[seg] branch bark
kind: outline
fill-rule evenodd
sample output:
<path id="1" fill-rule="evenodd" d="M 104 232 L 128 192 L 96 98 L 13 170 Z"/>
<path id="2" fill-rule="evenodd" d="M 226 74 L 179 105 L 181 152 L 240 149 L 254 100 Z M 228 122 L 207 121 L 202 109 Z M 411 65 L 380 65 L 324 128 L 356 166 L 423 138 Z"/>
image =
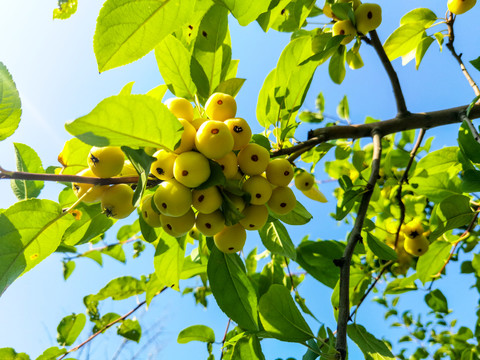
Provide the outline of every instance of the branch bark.
<path id="1" fill-rule="evenodd" d="M 293 154 L 300 150 L 309 149 L 319 144 L 330 140 L 343 139 L 356 139 L 370 137 L 373 132 L 377 132 L 382 136 L 413 129 L 428 129 L 461 122 L 463 114 L 469 105 L 467 105 L 436 111 L 421 113 L 410 113 L 404 116 L 378 122 L 364 124 L 344 126 L 336 126 L 314 129 L 309 132 L 309 139 L 294 146 L 287 148 L 280 149 L 274 152 L 272 156 L 277 156 Z M 480 105 L 475 105 L 471 110 L 468 118 L 473 119 L 480 118 Z"/>
<path id="2" fill-rule="evenodd" d="M 369 33 L 370 35 L 370 40 L 369 44 L 373 46 L 383 65 L 386 71 L 392 85 L 397 107 L 397 117 L 402 117 L 409 114 L 405 101 L 404 97 L 397 74 L 392 65 L 386 54 L 384 49 L 378 37 L 376 30 L 374 30 Z"/>
<path id="3" fill-rule="evenodd" d="M 339 262 L 340 266 L 339 305 L 339 309 L 337 325 L 337 334 L 336 349 L 340 354 L 342 360 L 347 359 L 347 325 L 350 318 L 349 314 L 350 308 L 349 294 L 350 270 L 351 260 L 356 245 L 361 239 L 361 232 L 373 191 L 379 175 L 381 152 L 381 134 L 375 130 L 372 134 L 373 139 L 374 149 L 371 167 L 371 174 L 367 186 L 367 190 L 362 196 L 354 226 L 348 238 L 347 244 L 342 258 Z"/>

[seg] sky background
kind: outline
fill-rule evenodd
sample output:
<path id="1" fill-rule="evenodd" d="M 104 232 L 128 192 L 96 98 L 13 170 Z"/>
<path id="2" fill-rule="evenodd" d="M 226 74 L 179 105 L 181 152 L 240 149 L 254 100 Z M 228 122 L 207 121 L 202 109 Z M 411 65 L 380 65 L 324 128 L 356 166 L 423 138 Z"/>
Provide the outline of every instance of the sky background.
<path id="1" fill-rule="evenodd" d="M 57 157 L 69 135 L 64 128 L 64 123 L 88 113 L 104 98 L 118 93 L 125 84 L 134 80 L 133 93 L 143 93 L 163 83 L 152 52 L 135 63 L 99 74 L 94 56 L 92 42 L 96 19 L 103 0 L 79 0 L 78 12 L 67 21 L 52 20 L 52 11 L 57 5 L 57 0 L 0 0 L 0 33 L 5 34 L 0 41 L 0 61 L 6 65 L 16 83 L 22 102 L 22 120 L 16 134 L 0 143 L 0 166 L 11 170 L 15 168 L 14 142 L 27 144 L 37 151 L 45 168 L 57 164 Z M 153 272 L 153 247 L 147 244 L 147 249 L 138 259 L 132 259 L 131 245 L 126 245 L 127 263 L 123 264 L 104 256 L 104 266 L 100 267 L 90 259 L 78 259 L 73 275 L 66 281 L 62 280 L 62 254 L 55 254 L 13 283 L 0 299 L 0 347 L 12 347 L 35 358 L 47 348 L 56 345 L 56 327 L 63 316 L 86 311 L 82 301 L 85 295 L 96 293 L 113 278 L 126 275 L 137 277 Z M 130 359 L 139 351 L 138 359 L 157 359 L 188 358 L 207 358 L 206 344 L 195 342 L 184 345 L 176 344 L 177 333 L 189 325 L 202 324 L 213 327 L 218 343 L 222 339 L 228 319 L 216 306 L 213 297 L 209 297 L 208 311 L 194 305 L 192 295 L 183 296 L 170 289 L 153 300 L 147 312 L 143 308 L 134 314 L 141 322 L 144 334 L 140 345 L 126 344 L 117 359 Z M 344 95 L 348 95 L 352 123 L 362 123 L 367 115 L 381 120 L 395 117 L 396 109 L 390 83 L 373 49 L 363 44 L 361 52 L 366 67 L 355 71 L 347 69 L 346 79 L 341 86 L 331 83 L 326 65 L 318 69 L 303 108 L 313 110 L 316 96 L 322 90 L 326 101 L 325 113 L 334 115 L 337 104 Z M 439 53 L 437 45 L 433 44 L 417 72 L 412 63 L 402 67 L 400 59 L 394 61 L 410 112 L 428 111 L 468 104 L 474 95 L 452 56 L 446 51 Z M 241 28 L 233 17 L 230 22 L 234 59 L 240 59 L 237 76 L 248 79 L 237 97 L 238 115 L 248 120 L 255 133 L 262 131 L 255 118 L 256 99 L 265 77 L 275 65 L 282 50 L 289 41 L 289 35 L 270 30 L 266 35 L 256 23 Z M 315 217 L 309 225 L 288 228 L 295 245 L 308 233 L 312 239 L 344 239 L 350 228 L 338 225 L 329 215 L 335 208 L 332 192 L 336 184 L 326 182 L 321 188 L 331 202 L 320 205 L 298 194 L 298 198 Z M 448 265 L 449 279 L 439 281 L 434 285 L 441 288 L 461 325 L 472 326 L 478 300 L 478 293 L 471 289 L 473 278 L 459 274 L 457 263 Z M 446 10 L 446 1 L 432 0 L 377 1 L 383 8 L 383 22 L 378 31 L 382 43 L 398 25 L 400 17 L 408 11 L 417 7 L 429 7 L 441 17 Z M 330 304 L 331 290 L 307 277 L 298 290 L 316 317 L 328 326 L 336 328 Z M 480 6 L 457 18 L 455 46 L 465 61 L 478 58 L 479 38 L 471 35 L 480 14 Z M 398 338 L 405 332 L 390 328 L 383 318 L 383 309 L 368 300 L 360 309 L 356 320 L 377 337 Z M 73 358 L 111 359 L 123 342 L 111 328 L 105 335 L 98 337 L 81 354 L 73 353 Z M 300 345 L 266 340 L 261 343 L 267 359 L 294 357 L 300 359 L 306 349 Z M 458 124 L 428 131 L 426 136 L 435 136 L 434 149 L 456 144 Z M 123 314 L 135 306 L 136 298 L 123 301 L 103 301 L 100 313 L 113 312 Z M 412 307 L 419 311 L 427 311 L 423 304 L 424 290 L 405 294 L 399 304 L 401 309 Z M 5 179 L 0 184 L 0 208 L 7 208 L 17 201 Z M 50 183 L 45 185 L 40 197 L 56 200 L 62 186 Z M 249 233 L 245 253 L 257 246 L 260 253 L 264 249 L 257 234 Z M 107 243 L 115 243 L 116 229 L 134 219 L 133 215 L 127 220 L 119 221 L 106 239 Z M 297 138 L 304 139 L 311 125 L 303 124 L 297 133 Z M 318 165 L 316 175 L 318 181 L 328 181 L 328 176 Z M 76 343 L 87 338 L 92 325 L 88 324 Z M 362 358 L 354 344 L 349 355 L 351 359 Z M 319 324 L 305 315 L 313 330 L 317 331 Z M 214 355 L 219 358 L 220 346 L 214 344 Z M 193 286 L 200 284 L 194 280 L 185 284 Z M 470 66 L 475 79 L 478 73 Z M 155 341 L 148 340 L 155 335 Z"/>

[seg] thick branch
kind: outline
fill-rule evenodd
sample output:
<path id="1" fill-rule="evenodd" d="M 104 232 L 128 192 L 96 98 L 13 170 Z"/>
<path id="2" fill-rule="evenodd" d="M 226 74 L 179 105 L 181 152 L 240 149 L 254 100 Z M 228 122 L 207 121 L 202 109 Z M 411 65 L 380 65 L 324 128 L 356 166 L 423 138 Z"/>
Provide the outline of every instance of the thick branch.
<path id="1" fill-rule="evenodd" d="M 374 132 L 373 137 L 374 150 L 371 167 L 371 174 L 367 186 L 367 190 L 362 196 L 354 226 L 348 238 L 347 244 L 342 258 L 340 262 L 340 278 L 339 309 L 337 327 L 337 334 L 336 349 L 341 355 L 342 360 L 346 360 L 347 348 L 347 324 L 350 318 L 349 313 L 350 302 L 349 297 L 349 287 L 351 259 L 356 245 L 361 239 L 361 232 L 367 212 L 372 194 L 379 175 L 381 152 L 381 134 Z"/>
<path id="2" fill-rule="evenodd" d="M 387 73 L 389 78 L 392 85 L 397 107 L 397 117 L 408 115 L 408 112 L 404 97 L 397 74 L 392 65 L 386 54 L 384 49 L 378 37 L 376 30 L 374 30 L 369 33 L 370 35 L 370 43 L 374 48 L 382 63 Z"/>
<path id="3" fill-rule="evenodd" d="M 453 25 L 455 20 L 455 18 L 451 12 L 449 12 L 448 18 L 446 22 L 448 30 L 448 34 L 449 40 L 446 45 L 452 54 L 459 64 L 462 71 L 469 84 L 474 90 L 476 96 L 480 96 L 480 90 L 479 88 L 467 70 L 461 58 L 462 54 L 457 54 L 453 44 L 455 38 Z"/>
<path id="4" fill-rule="evenodd" d="M 12 179 L 27 180 L 48 181 L 63 182 L 82 183 L 98 185 L 118 184 L 123 183 L 138 183 L 138 176 L 129 177 L 107 178 L 85 177 L 84 176 L 72 175 L 43 174 L 39 173 L 31 173 L 16 171 L 7 171 L 0 168 L 0 179 Z"/>
<path id="5" fill-rule="evenodd" d="M 412 113 L 400 118 L 395 118 L 378 122 L 364 124 L 345 126 L 336 126 L 314 129 L 309 132 L 309 140 L 288 148 L 281 149 L 274 152 L 272 156 L 278 156 L 292 154 L 304 149 L 309 149 L 319 144 L 330 140 L 343 139 L 356 139 L 370 137 L 374 131 L 384 136 L 394 133 L 415 129 L 428 129 L 461 122 L 463 114 L 468 105 L 441 110 L 423 113 Z M 480 118 L 480 105 L 475 105 L 471 110 L 468 118 L 473 119 Z"/>

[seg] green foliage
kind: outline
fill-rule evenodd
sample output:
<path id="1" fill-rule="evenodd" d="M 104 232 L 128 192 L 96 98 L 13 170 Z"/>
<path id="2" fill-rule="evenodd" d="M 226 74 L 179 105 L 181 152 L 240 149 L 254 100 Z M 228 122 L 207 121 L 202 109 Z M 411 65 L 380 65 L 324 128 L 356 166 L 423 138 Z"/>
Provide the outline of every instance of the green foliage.
<path id="1" fill-rule="evenodd" d="M 371 334 L 362 326 L 357 324 L 349 325 L 347 331 L 348 335 L 362 351 L 365 356 L 365 359 L 370 360 L 392 360 L 395 358 L 384 342 L 376 338 Z"/>
<path id="2" fill-rule="evenodd" d="M 259 232 L 262 242 L 267 249 L 271 251 L 272 254 L 287 256 L 293 260 L 295 260 L 296 256 L 295 247 L 284 225 L 278 220 L 275 220 L 271 222 L 267 222 L 263 228 Z"/>
<path id="3" fill-rule="evenodd" d="M 200 341 L 209 343 L 213 343 L 215 340 L 215 335 L 213 330 L 207 326 L 203 325 L 193 325 L 181 331 L 178 336 L 177 342 L 182 344 L 187 343 L 191 341 Z"/>
<path id="4" fill-rule="evenodd" d="M 74 314 L 64 317 L 60 322 L 57 328 L 57 342 L 62 346 L 69 346 L 73 344 L 80 334 L 84 327 L 86 322 L 86 318 L 85 314 L 82 313 L 78 314 Z"/>
<path id="5" fill-rule="evenodd" d="M 14 143 L 17 166 L 17 170 L 23 172 L 40 173 L 44 173 L 45 171 L 42 166 L 41 160 L 35 151 L 30 147 L 26 145 L 18 143 Z M 44 186 L 44 182 L 38 181 L 20 180 L 16 179 L 11 181 L 12 189 L 18 200 L 25 200 L 29 198 L 37 198 Z"/>
<path id="6" fill-rule="evenodd" d="M 70 18 L 77 11 L 78 1 L 76 0 L 58 0 L 58 8 L 54 9 L 53 12 L 53 19 L 59 19 L 64 20 Z"/>
<path id="7" fill-rule="evenodd" d="M 0 97 L 0 142 L 13 134 L 19 125 L 21 114 L 22 114 L 20 98 L 14 82 L 11 75 L 5 65 L 0 62 L 0 90 L 1 88 Z"/>

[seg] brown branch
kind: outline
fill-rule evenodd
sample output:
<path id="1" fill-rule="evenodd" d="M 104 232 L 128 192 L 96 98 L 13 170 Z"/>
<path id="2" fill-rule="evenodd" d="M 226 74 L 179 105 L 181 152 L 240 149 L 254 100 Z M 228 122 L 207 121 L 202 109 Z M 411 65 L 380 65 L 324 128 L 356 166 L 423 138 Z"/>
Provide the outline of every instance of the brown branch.
<path id="1" fill-rule="evenodd" d="M 396 196 L 400 209 L 400 214 L 399 225 L 396 232 L 394 247 L 396 249 L 399 239 L 402 225 L 405 219 L 405 215 L 406 211 L 405 206 L 402 199 L 402 192 L 403 184 L 406 183 L 408 184 L 408 174 L 410 169 L 412 165 L 416 154 L 423 140 L 426 131 L 423 127 L 420 131 L 415 144 L 410 153 L 409 161 L 400 181 Z"/>
<path id="2" fill-rule="evenodd" d="M 365 124 L 342 126 L 334 126 L 316 129 L 309 132 L 309 139 L 291 147 L 277 150 L 273 152 L 272 157 L 293 154 L 306 148 L 310 149 L 319 144 L 327 141 L 339 139 L 356 139 L 370 137 L 373 131 L 377 132 L 382 136 L 413 129 L 428 129 L 461 122 L 462 120 L 461 116 L 469 105 L 452 108 L 436 111 L 421 113 L 410 113 L 400 118 L 395 118 L 378 122 Z M 473 119 L 480 118 L 480 105 L 475 105 L 471 110 L 468 118 Z"/>
<path id="3" fill-rule="evenodd" d="M 83 342 L 77 346 L 69 350 L 64 354 L 60 357 L 59 356 L 58 360 L 62 360 L 63 359 L 69 354 L 78 350 L 91 341 L 97 336 L 117 323 L 125 319 L 145 304 L 146 304 L 146 300 L 145 300 L 140 303 L 134 308 L 122 316 L 114 320 L 93 334 Z M 163 289 L 159 291 L 157 295 L 160 294 L 168 288 L 164 287 Z"/>
<path id="4" fill-rule="evenodd" d="M 397 74 L 392 65 L 386 54 L 384 49 L 378 37 L 376 30 L 374 30 L 369 33 L 370 35 L 370 43 L 374 48 L 382 63 L 386 71 L 392 85 L 397 107 L 397 117 L 402 117 L 409 114 L 405 101 L 404 97 Z"/>
<path id="5" fill-rule="evenodd" d="M 448 36 L 449 40 L 446 45 L 448 49 L 449 49 L 453 56 L 457 61 L 463 73 L 469 84 L 473 89 L 476 96 L 480 96 L 480 90 L 479 88 L 469 73 L 464 64 L 461 58 L 463 54 L 457 54 L 457 53 L 454 47 L 454 38 L 455 40 L 454 30 L 453 26 L 456 19 L 450 11 L 447 20 L 446 18 L 446 23 L 448 31 Z"/>
<path id="6" fill-rule="evenodd" d="M 349 290 L 350 270 L 351 260 L 356 244 L 363 239 L 361 237 L 361 232 L 374 188 L 379 176 L 380 161 L 381 155 L 381 134 L 377 132 L 372 132 L 374 149 L 371 167 L 371 172 L 370 177 L 360 203 L 354 226 L 348 238 L 347 244 L 342 257 L 338 262 L 340 267 L 339 302 L 339 309 L 337 327 L 336 349 L 340 354 L 342 360 L 345 360 L 347 355 L 347 324 L 350 318 L 349 313 L 350 309 Z"/>
<path id="7" fill-rule="evenodd" d="M 139 176 L 127 177 L 107 178 L 85 177 L 86 176 L 70 175 L 49 174 L 41 173 L 32 173 L 16 171 L 8 171 L 0 168 L 0 179 L 15 179 L 22 180 L 45 181 L 65 182 L 78 183 L 82 183 L 98 185 L 104 185 L 126 183 L 137 183 L 139 179 Z"/>

